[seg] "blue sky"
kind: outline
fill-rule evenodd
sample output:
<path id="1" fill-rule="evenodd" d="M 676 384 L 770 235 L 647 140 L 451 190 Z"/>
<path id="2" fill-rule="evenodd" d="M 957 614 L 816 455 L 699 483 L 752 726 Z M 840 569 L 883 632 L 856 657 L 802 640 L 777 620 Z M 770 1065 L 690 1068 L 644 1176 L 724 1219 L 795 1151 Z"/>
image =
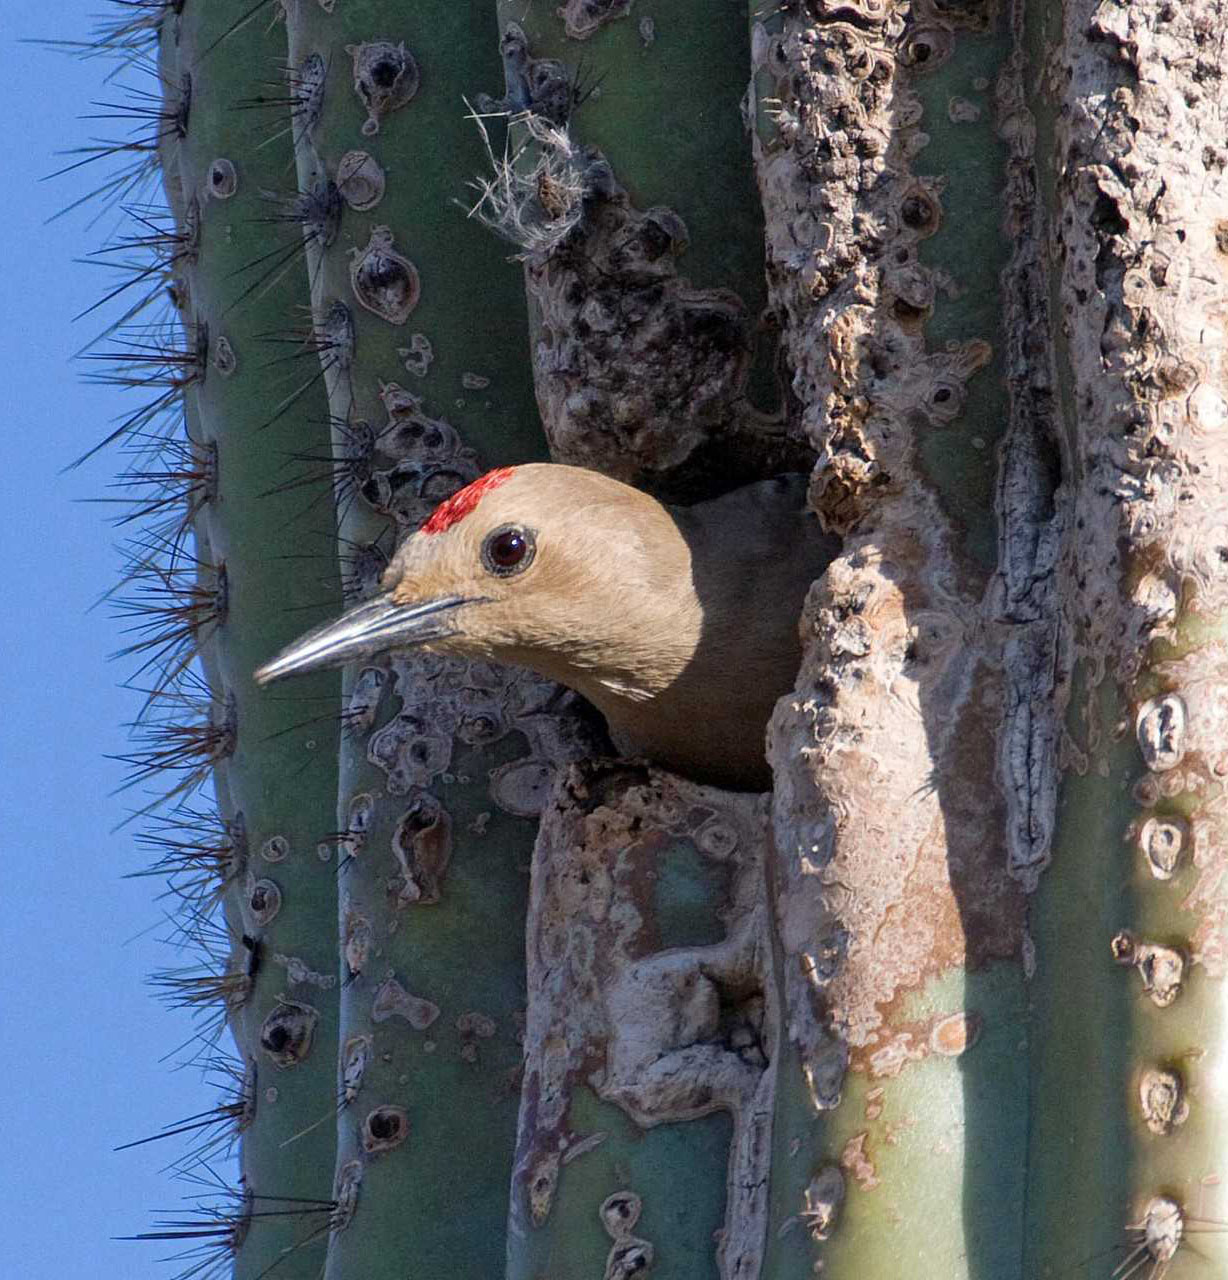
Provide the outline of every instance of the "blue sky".
<path id="1" fill-rule="evenodd" d="M 178 1268 L 157 1260 L 174 1250 L 163 1244 L 113 1242 L 110 1237 L 149 1229 L 152 1209 L 181 1209 L 190 1190 L 159 1170 L 184 1150 L 174 1139 L 115 1154 L 113 1147 L 212 1105 L 217 1095 L 193 1068 L 175 1070 L 176 1050 L 192 1033 L 189 1019 L 158 1004 L 146 981 L 151 971 L 176 963 L 152 879 L 124 880 L 144 864 L 131 827 L 116 830 L 132 805 L 132 795 L 114 795 L 125 767 L 105 757 L 126 749 L 122 725 L 138 711 L 139 696 L 117 686 L 127 673 L 106 656 L 124 643 L 119 622 L 91 603 L 118 580 L 121 562 L 106 508 L 79 500 L 104 495 L 122 460 L 114 450 L 67 474 L 60 470 L 102 435 L 125 401 L 118 391 L 81 385 L 84 368 L 70 357 L 99 327 L 95 316 L 73 324 L 70 318 L 100 296 L 106 275 L 72 260 L 98 246 L 117 225 L 93 206 L 48 224 L 47 219 L 91 187 L 86 173 L 39 181 L 59 164 L 53 152 L 85 143 L 105 126 L 76 119 L 115 92 L 101 84 L 107 66 L 16 43 L 23 38 L 88 36 L 106 0 L 59 0 L 55 6 L 21 6 L 8 14 L 1 140 L 8 186 L 0 252 L 7 302 L 0 310 L 0 343 L 5 365 L 0 532 L 2 695 L 1 805 L 7 828 L 1 929 L 0 1048 L 8 1079 L 0 1178 L 6 1220 L 4 1256 L 23 1280 L 170 1279 Z"/>

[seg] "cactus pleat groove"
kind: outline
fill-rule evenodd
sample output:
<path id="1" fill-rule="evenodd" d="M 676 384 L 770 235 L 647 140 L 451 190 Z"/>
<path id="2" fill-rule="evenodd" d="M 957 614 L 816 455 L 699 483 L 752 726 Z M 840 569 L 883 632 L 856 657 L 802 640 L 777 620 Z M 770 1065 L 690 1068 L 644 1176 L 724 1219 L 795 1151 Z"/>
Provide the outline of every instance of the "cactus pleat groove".
<path id="1" fill-rule="evenodd" d="M 240 1183 L 157 1236 L 184 1241 L 184 1276 L 714 1280 L 1219 1276 L 1224 1273 L 1224 842 L 1228 500 L 1223 352 L 1228 226 L 1221 2 L 792 0 L 777 5 L 595 0 L 528 6 L 504 0 L 179 0 L 124 5 L 103 43 L 156 67 L 163 102 L 117 195 L 157 170 L 171 213 L 118 307 L 111 360 L 146 399 L 115 429 L 139 515 L 124 594 L 142 705 L 131 760 L 145 840 L 175 884 L 208 967 L 159 980 L 235 1046 L 217 1129 L 182 1163 L 195 1176 L 238 1138 Z M 372 592 L 397 541 L 483 470 L 551 455 L 686 501 L 785 469 L 813 469 L 808 499 L 843 550 L 806 599 L 798 680 L 767 726 L 771 795 L 729 794 L 619 759 L 576 696 L 522 672 L 412 652 L 261 691 L 250 673 L 296 635 Z M 128 334 L 155 314 L 166 283 L 175 322 Z"/>

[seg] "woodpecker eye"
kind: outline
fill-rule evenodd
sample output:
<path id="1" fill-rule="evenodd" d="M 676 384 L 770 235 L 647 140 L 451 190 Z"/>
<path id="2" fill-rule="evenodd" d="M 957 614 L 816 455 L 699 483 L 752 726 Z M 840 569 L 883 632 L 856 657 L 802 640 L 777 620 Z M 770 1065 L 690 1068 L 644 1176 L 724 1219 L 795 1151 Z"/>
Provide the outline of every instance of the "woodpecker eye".
<path id="1" fill-rule="evenodd" d="M 535 552 L 535 541 L 531 530 L 516 525 L 505 525 L 491 532 L 484 541 L 482 548 L 482 561 L 487 570 L 497 576 L 510 576 L 526 569 L 531 562 Z"/>

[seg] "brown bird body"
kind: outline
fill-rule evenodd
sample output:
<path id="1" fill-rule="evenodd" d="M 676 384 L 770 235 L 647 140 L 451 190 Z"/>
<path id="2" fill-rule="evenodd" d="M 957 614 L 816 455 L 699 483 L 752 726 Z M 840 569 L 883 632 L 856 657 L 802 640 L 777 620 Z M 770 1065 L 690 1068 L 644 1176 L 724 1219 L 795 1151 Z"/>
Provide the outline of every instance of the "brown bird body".
<path id="1" fill-rule="evenodd" d="M 616 743 L 692 778 L 733 788 L 758 789 L 768 784 L 763 731 L 775 700 L 791 688 L 801 656 L 796 624 L 807 587 L 827 566 L 838 546 L 804 507 L 804 477 L 779 477 L 688 508 L 664 506 L 648 495 L 596 472 L 553 464 L 531 464 L 489 473 L 448 501 L 398 549 L 382 580 L 383 595 L 306 636 L 255 674 L 261 681 L 417 644 L 438 652 L 525 666 L 579 691 L 605 715 Z"/>

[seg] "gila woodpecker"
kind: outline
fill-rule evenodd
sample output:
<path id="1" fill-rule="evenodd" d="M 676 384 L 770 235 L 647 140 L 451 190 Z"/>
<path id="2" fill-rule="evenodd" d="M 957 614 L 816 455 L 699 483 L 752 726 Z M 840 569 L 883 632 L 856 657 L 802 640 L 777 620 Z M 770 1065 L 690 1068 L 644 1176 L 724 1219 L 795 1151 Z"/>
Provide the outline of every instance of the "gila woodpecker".
<path id="1" fill-rule="evenodd" d="M 764 756 L 764 729 L 775 701 L 792 687 L 800 659 L 798 620 L 807 587 L 823 572 L 838 546 L 804 505 L 805 477 L 785 475 L 691 507 L 672 507 L 595 471 L 554 464 L 530 464 L 491 471 L 444 502 L 397 550 L 382 578 L 380 594 L 302 637 L 255 673 L 260 683 L 416 645 L 437 653 L 524 666 L 579 691 L 605 715 L 616 745 L 697 780 L 738 789 L 762 789 L 771 782 Z"/>

